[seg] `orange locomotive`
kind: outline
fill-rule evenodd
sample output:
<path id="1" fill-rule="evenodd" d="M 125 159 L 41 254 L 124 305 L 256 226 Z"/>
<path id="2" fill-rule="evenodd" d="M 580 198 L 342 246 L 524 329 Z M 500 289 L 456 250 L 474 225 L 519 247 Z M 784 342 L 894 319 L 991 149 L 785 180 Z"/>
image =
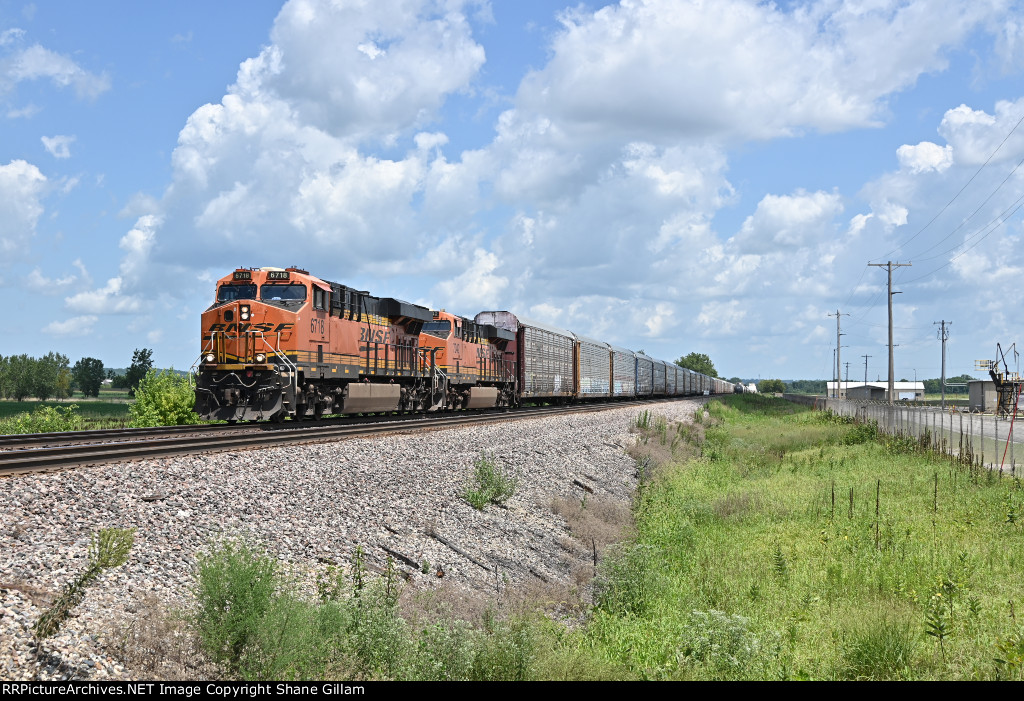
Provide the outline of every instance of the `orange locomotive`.
<path id="1" fill-rule="evenodd" d="M 204 419 L 249 420 L 319 417 L 324 414 L 393 411 L 420 411 L 514 405 L 517 393 L 514 337 L 513 333 L 391 298 L 382 298 L 310 275 L 299 268 L 240 268 L 218 281 L 215 302 L 202 315 L 202 352 L 197 362 L 196 410 Z"/>

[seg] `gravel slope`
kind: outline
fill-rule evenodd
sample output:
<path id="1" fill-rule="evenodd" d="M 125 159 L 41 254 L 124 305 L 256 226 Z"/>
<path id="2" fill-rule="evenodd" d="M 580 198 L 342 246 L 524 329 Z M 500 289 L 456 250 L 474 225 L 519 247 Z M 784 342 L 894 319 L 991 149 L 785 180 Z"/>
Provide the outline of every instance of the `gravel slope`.
<path id="1" fill-rule="evenodd" d="M 314 445 L 108 465 L 48 475 L 8 478 L 0 482 L 0 679 L 119 679 L 132 677 L 103 646 L 114 622 L 129 619 L 145 596 L 155 595 L 167 610 L 188 605 L 196 551 L 217 537 L 242 535 L 254 539 L 299 570 L 322 570 L 330 563 L 347 563 L 358 545 L 366 552 L 369 567 L 383 567 L 387 555 L 382 545 L 418 563 L 430 562 L 427 575 L 399 561 L 413 587 L 437 586 L 439 568 L 446 583 L 479 591 L 518 587 L 529 582 L 568 583 L 574 561 L 565 521 L 551 512 L 552 499 L 584 496 L 574 479 L 592 488 L 595 497 L 627 503 L 636 485 L 636 467 L 623 449 L 634 441 L 627 429 L 640 410 L 624 407 L 597 413 L 540 418 L 487 426 Z M 90 533 L 104 527 L 138 528 L 129 563 L 100 577 L 58 635 L 45 641 L 38 655 L 31 646 L 31 626 L 64 584 L 85 569 Z M 478 513 L 457 496 L 475 461 L 485 451 L 520 475 L 519 489 L 504 508 L 490 506 Z M 701 398 L 658 403 L 648 408 L 671 419 L 689 420 Z"/>

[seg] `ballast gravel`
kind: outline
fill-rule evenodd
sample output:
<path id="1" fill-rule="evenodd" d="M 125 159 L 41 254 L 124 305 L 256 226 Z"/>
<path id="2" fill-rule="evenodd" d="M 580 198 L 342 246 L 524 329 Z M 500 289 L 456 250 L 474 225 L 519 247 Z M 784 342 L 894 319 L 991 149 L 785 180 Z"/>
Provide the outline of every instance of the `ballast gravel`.
<path id="1" fill-rule="evenodd" d="M 104 465 L 50 474 L 11 477 L 0 480 L 0 680 L 98 680 L 134 678 L 112 653 L 111 633 L 132 619 L 145 599 L 157 599 L 164 611 L 181 610 L 190 604 L 197 554 L 219 539 L 242 537 L 261 546 L 295 571 L 314 576 L 331 565 L 348 566 L 358 546 L 369 569 L 383 570 L 390 551 L 412 587 L 429 588 L 440 582 L 483 593 L 519 587 L 529 582 L 568 583 L 572 575 L 568 527 L 550 508 L 554 498 L 584 498 L 583 484 L 601 499 L 628 503 L 637 483 L 637 466 L 624 450 L 636 441 L 628 427 L 642 409 L 631 407 L 596 412 L 527 419 L 489 425 L 316 444 Z M 138 529 L 127 564 L 101 574 L 57 634 L 36 646 L 30 629 L 67 582 L 86 570 L 91 533 L 109 527 Z M 518 489 L 505 505 L 475 510 L 458 496 L 482 454 L 518 474 Z M 643 408 L 672 420 L 690 421 L 702 398 L 654 403 Z"/>

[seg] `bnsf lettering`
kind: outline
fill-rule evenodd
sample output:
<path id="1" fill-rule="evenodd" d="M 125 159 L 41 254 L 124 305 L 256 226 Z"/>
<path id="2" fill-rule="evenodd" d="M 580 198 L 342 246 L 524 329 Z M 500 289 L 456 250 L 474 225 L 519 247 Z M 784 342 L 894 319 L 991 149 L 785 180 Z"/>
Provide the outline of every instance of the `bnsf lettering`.
<path id="1" fill-rule="evenodd" d="M 368 329 L 361 326 L 360 332 L 359 342 L 390 343 L 393 341 L 393 334 L 391 329 Z"/>
<path id="2" fill-rule="evenodd" d="M 221 332 L 225 333 L 233 331 L 245 332 L 248 331 L 268 333 L 271 332 L 278 333 L 292 328 L 294 325 L 290 323 L 280 323 L 275 328 L 273 323 L 267 322 L 253 324 L 253 323 L 230 324 L 216 323 L 211 325 L 209 330 L 211 333 L 216 332 Z"/>

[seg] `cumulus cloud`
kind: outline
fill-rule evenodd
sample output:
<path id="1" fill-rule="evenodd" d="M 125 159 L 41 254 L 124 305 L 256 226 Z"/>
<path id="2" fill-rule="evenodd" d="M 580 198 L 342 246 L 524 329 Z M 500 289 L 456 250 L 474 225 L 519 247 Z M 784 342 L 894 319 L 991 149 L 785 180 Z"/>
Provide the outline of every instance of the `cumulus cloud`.
<path id="1" fill-rule="evenodd" d="M 154 212 L 162 216 L 150 250 L 155 264 L 189 267 L 197 249 L 209 265 L 235 265 L 238 245 L 271 251 L 283 241 L 298 242 L 341 276 L 367 266 L 391 268 L 439 243 L 443 232 L 423 232 L 417 225 L 418 208 L 450 233 L 457 217 L 446 217 L 450 212 L 464 212 L 472 179 L 448 166 L 440 149 L 449 138 L 443 133 L 421 131 L 451 93 L 468 89 L 483 62 L 483 48 L 474 42 L 460 3 L 428 0 L 363 4 L 317 0 L 293 0 L 282 9 L 271 32 L 272 44 L 240 66 L 236 82 L 218 104 L 205 104 L 188 117 L 173 155 L 174 180 Z M 391 157 L 369 155 L 363 145 L 394 144 L 395 134 L 405 134 L 406 153 Z"/>
<path id="2" fill-rule="evenodd" d="M 13 160 L 6 165 L 0 165 L 0 252 L 4 253 L 3 260 L 8 263 L 13 257 L 24 255 L 28 245 L 35 232 L 36 225 L 44 210 L 42 203 L 47 184 L 47 179 L 36 166 L 23 160 Z"/>
<path id="3" fill-rule="evenodd" d="M 842 197 L 836 192 L 828 193 L 820 191 L 809 194 L 801 190 L 791 195 L 767 195 L 758 203 L 755 213 L 746 219 L 734 242 L 746 251 L 763 252 L 800 248 L 825 238 L 833 228 L 833 221 L 843 210 Z"/>
<path id="4" fill-rule="evenodd" d="M 51 137 L 41 136 L 41 141 L 48 152 L 54 157 L 58 159 L 66 159 L 70 157 L 70 144 L 74 142 L 76 137 L 72 135 L 58 135 Z"/>
<path id="5" fill-rule="evenodd" d="M 915 146 L 911 145 L 902 145 L 897 150 L 897 156 L 901 166 L 913 173 L 921 173 L 931 171 L 941 172 L 949 168 L 953 161 L 953 149 L 951 145 L 941 147 L 931 142 L 921 142 Z"/>
<path id="6" fill-rule="evenodd" d="M 940 125 L 938 131 L 952 148 L 954 156 L 959 164 L 979 166 L 990 159 L 993 164 L 1008 160 L 1015 162 L 1024 154 L 1024 130 L 1015 130 L 1024 110 L 1024 97 L 1015 101 L 998 101 L 993 114 L 963 104 L 946 112 Z"/>
<path id="7" fill-rule="evenodd" d="M 675 0 L 642 0 L 606 6 L 595 13 L 572 9 L 562 14 L 562 30 L 553 42 L 553 60 L 523 81 L 517 101 L 525 111 L 546 114 L 582 129 L 706 136 L 726 134 L 749 138 L 776 137 L 807 128 L 829 131 L 876 124 L 883 117 L 885 96 L 912 85 L 921 73 L 945 67 L 944 48 L 956 45 L 997 8 L 987 3 L 939 6 L 929 2 L 819 3 L 788 8 L 775 4 L 728 0 L 712 2 L 679 2 Z"/>
<path id="8" fill-rule="evenodd" d="M 726 302 L 716 301 L 704 303 L 698 316 L 697 321 L 701 328 L 701 336 L 730 336 L 742 331 L 742 326 L 748 312 L 741 304 L 739 300 L 731 300 Z"/>
<path id="9" fill-rule="evenodd" d="M 79 98 L 94 99 L 110 88 L 110 78 L 105 74 L 96 74 L 83 68 L 70 58 L 47 49 L 37 43 L 25 48 L 19 48 L 0 56 L 0 91 L 10 89 L 18 83 L 24 81 L 42 79 L 48 79 L 59 88 L 71 87 Z M 23 35 L 23 31 L 13 35 L 9 29 L 4 35 L 5 41 L 0 41 L 0 47 L 16 46 Z"/>
<path id="10" fill-rule="evenodd" d="M 49 335 L 65 337 L 74 336 L 83 336 L 91 334 L 96 323 L 99 317 L 95 315 L 84 315 L 71 318 L 61 321 L 54 321 L 43 327 L 42 331 Z"/>
<path id="11" fill-rule="evenodd" d="M 108 280 L 105 286 L 99 289 L 80 292 L 65 299 L 65 304 L 68 309 L 93 315 L 98 314 L 120 314 L 135 313 L 141 310 L 143 299 L 130 293 L 123 293 L 124 283 L 121 277 L 116 277 Z"/>
<path id="12" fill-rule="evenodd" d="M 452 279 L 441 282 L 435 288 L 435 304 L 442 304 L 452 308 L 479 309 L 498 307 L 502 301 L 501 295 L 509 283 L 507 278 L 494 274 L 499 264 L 497 256 L 481 249 L 474 250 L 473 263 L 462 273 Z"/>
<path id="13" fill-rule="evenodd" d="M 54 295 L 62 293 L 79 279 L 77 275 L 70 274 L 57 278 L 49 278 L 43 275 L 38 267 L 32 270 L 26 277 L 25 282 L 29 289 L 35 292 L 45 295 Z"/>

